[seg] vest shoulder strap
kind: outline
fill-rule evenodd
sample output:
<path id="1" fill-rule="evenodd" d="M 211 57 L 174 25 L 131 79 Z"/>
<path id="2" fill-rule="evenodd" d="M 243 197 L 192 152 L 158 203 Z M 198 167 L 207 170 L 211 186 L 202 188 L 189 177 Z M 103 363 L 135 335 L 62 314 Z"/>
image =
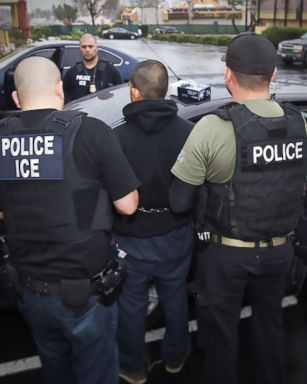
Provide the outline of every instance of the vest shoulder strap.
<path id="1" fill-rule="evenodd" d="M 230 102 L 222 106 L 211 112 L 211 114 L 217 115 L 219 117 L 224 120 L 232 120 L 231 117 L 230 111 L 235 108 L 241 105 L 235 102 Z"/>
<path id="2" fill-rule="evenodd" d="M 294 104 L 287 102 L 281 102 L 279 104 L 284 111 L 285 115 L 290 116 L 298 116 L 302 117 L 302 113 L 299 107 Z"/>
<path id="3" fill-rule="evenodd" d="M 45 119 L 48 122 L 61 124 L 65 126 L 66 127 L 68 127 L 74 119 L 78 120 L 81 126 L 82 119 L 87 115 L 87 113 L 78 111 L 66 110 L 68 111 L 55 111 L 48 115 Z"/>
<path id="4" fill-rule="evenodd" d="M 103 71 L 104 71 L 108 63 L 109 64 L 113 64 L 109 62 L 101 59 L 100 58 L 98 66 L 98 70 Z"/>
<path id="5" fill-rule="evenodd" d="M 5 127 L 7 127 L 9 122 L 15 126 L 17 128 L 23 125 L 18 115 L 12 115 L 1 119 L 0 124 L 0 130 Z"/>
<path id="6" fill-rule="evenodd" d="M 84 62 L 80 61 L 75 64 L 79 73 L 80 72 L 83 70 L 83 63 Z"/>
<path id="7" fill-rule="evenodd" d="M 69 130 L 68 134 L 70 138 L 68 149 L 68 154 L 71 154 L 73 150 L 73 147 L 76 136 L 81 126 L 83 118 L 88 114 L 78 111 L 55 111 L 45 118 L 48 127 L 54 124 L 59 124 L 65 127 L 65 130 Z"/>

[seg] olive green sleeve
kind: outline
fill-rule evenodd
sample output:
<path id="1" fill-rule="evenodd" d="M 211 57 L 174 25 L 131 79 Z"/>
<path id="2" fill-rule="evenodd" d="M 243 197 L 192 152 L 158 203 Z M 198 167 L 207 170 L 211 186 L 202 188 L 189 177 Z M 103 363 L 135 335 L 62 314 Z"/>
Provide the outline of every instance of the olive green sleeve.
<path id="1" fill-rule="evenodd" d="M 215 115 L 208 115 L 199 121 L 193 129 L 177 159 L 171 171 L 176 177 L 185 182 L 194 185 L 202 185 L 206 180 L 215 183 L 222 183 L 228 181 L 231 177 L 233 173 L 235 162 L 235 139 L 233 129 L 231 123 L 223 120 Z"/>

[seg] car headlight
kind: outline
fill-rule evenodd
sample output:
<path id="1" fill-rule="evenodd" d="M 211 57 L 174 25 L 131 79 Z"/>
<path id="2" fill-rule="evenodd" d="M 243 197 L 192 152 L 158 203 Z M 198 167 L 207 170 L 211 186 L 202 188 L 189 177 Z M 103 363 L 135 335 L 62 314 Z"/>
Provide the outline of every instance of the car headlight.
<path id="1" fill-rule="evenodd" d="M 278 45 L 278 50 L 281 50 L 282 48 L 282 44 L 280 42 Z"/>
<path id="2" fill-rule="evenodd" d="M 294 45 L 293 47 L 293 51 L 299 53 L 301 53 L 303 50 L 303 46 L 301 45 Z"/>

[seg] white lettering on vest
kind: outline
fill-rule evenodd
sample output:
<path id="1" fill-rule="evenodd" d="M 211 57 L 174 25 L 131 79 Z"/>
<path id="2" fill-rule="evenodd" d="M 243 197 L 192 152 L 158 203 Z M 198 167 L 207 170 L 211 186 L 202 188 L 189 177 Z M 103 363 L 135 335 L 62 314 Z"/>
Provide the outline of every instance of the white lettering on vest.
<path id="1" fill-rule="evenodd" d="M 5 156 L 7 151 L 8 150 L 10 146 L 10 142 L 9 138 L 3 138 L 2 141 L 2 156 Z"/>
<path id="2" fill-rule="evenodd" d="M 22 159 L 20 160 L 15 160 L 16 177 L 19 178 L 29 178 L 29 177 L 33 178 L 37 178 L 40 176 L 39 171 L 39 159 Z"/>
<path id="3" fill-rule="evenodd" d="M 282 143 L 281 146 L 277 144 L 273 145 L 267 145 L 263 147 L 261 146 L 253 146 L 253 164 L 257 164 L 259 160 L 264 159 L 265 163 L 276 162 L 299 159 L 303 158 L 303 152 L 302 154 L 303 146 L 303 141 L 292 143 Z"/>
<path id="4" fill-rule="evenodd" d="M 34 155 L 38 156 L 47 155 L 54 155 L 54 136 L 36 136 L 34 137 L 30 136 L 26 138 L 24 137 L 15 137 L 11 138 L 5 137 L 1 139 L 1 154 L 5 157 L 9 152 L 13 157 L 20 156 L 30 156 Z"/>
<path id="5" fill-rule="evenodd" d="M 91 76 L 89 75 L 82 75 L 80 74 L 76 76 L 76 80 L 81 81 L 89 81 L 91 80 Z"/>

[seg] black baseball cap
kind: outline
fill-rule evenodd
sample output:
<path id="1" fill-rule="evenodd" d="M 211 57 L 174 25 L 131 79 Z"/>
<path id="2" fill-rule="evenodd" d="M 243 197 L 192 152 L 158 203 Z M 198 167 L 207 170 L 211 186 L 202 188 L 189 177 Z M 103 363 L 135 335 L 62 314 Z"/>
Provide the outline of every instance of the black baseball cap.
<path id="1" fill-rule="evenodd" d="M 226 54 L 226 59 L 225 59 L 227 67 L 236 72 L 249 75 L 271 75 L 276 67 L 277 61 L 277 55 L 276 50 L 271 41 L 264 36 L 251 32 L 243 32 L 234 37 L 229 44 Z"/>

